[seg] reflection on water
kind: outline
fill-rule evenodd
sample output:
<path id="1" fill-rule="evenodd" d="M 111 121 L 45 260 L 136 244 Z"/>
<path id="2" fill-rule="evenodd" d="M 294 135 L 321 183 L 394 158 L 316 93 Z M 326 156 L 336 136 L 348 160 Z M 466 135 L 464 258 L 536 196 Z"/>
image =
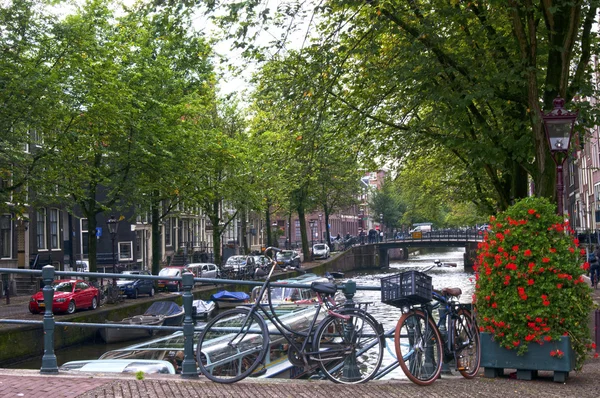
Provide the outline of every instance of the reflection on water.
<path id="1" fill-rule="evenodd" d="M 364 272 L 347 272 L 344 278 L 353 280 L 360 286 L 367 285 L 380 287 L 380 277 L 410 270 L 423 270 L 431 266 L 436 259 L 446 262 L 458 263 L 456 268 L 436 267 L 427 272 L 432 276 L 433 286 L 438 289 L 446 287 L 460 287 L 463 292 L 460 302 L 471 302 L 471 297 L 474 291 L 474 276 L 464 271 L 463 261 L 464 249 L 450 248 L 441 250 L 425 252 L 417 255 L 411 255 L 407 261 L 390 262 L 390 268 L 385 270 L 372 270 Z M 402 312 L 397 308 L 381 303 L 381 293 L 377 291 L 362 291 L 358 290 L 354 300 L 372 302 L 368 310 L 377 320 L 383 324 L 386 331 L 394 328 Z M 67 361 L 97 358 L 107 351 L 127 346 L 137 342 L 127 342 L 118 344 L 90 343 L 56 351 L 58 367 Z M 41 357 L 32 360 L 12 364 L 10 367 L 24 369 L 41 369 Z M 395 361 L 394 354 L 393 342 L 388 342 L 389 346 L 384 358 L 384 364 Z M 404 378 L 402 371 L 398 368 L 390 374 L 387 378 Z"/>

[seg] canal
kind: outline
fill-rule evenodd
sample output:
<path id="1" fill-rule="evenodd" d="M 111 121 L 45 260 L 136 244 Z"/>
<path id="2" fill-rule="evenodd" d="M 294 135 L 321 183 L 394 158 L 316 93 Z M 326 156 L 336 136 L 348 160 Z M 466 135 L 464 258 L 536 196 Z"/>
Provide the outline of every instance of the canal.
<path id="1" fill-rule="evenodd" d="M 437 258 L 442 262 L 457 263 L 457 268 L 435 267 L 427 273 L 432 276 L 434 288 L 439 289 L 446 287 L 459 287 L 464 291 L 460 301 L 467 303 L 471 303 L 471 297 L 474 291 L 474 278 L 472 273 L 465 273 L 463 263 L 464 249 L 456 248 L 446 248 L 444 249 L 434 249 L 411 255 L 407 261 L 390 261 L 390 268 L 383 270 L 373 270 L 357 272 L 347 272 L 344 276 L 344 281 L 350 279 L 361 285 L 380 286 L 380 278 L 389 275 L 410 270 L 423 270 L 430 267 Z M 127 342 L 116 344 L 105 344 L 98 336 L 96 341 L 87 344 L 56 350 L 57 362 L 59 366 L 68 361 L 97 358 L 107 351 L 139 343 L 140 341 Z M 381 293 L 377 291 L 358 291 L 355 297 L 355 301 L 370 302 L 369 311 L 379 321 L 383 324 L 386 331 L 394 328 L 401 314 L 400 309 L 381 303 Z M 41 357 L 25 361 L 16 362 L 7 367 L 26 369 L 41 369 Z M 393 341 L 391 341 L 384 358 L 384 365 L 395 361 L 394 354 Z M 402 371 L 398 368 L 388 376 L 391 378 L 404 378 Z"/>

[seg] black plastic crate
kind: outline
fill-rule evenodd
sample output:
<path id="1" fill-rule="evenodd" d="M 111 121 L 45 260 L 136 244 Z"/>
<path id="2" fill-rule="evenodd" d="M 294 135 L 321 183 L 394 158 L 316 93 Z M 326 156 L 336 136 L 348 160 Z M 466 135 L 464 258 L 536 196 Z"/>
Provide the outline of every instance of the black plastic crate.
<path id="1" fill-rule="evenodd" d="M 381 301 L 386 304 L 399 307 L 426 303 L 432 301 L 432 278 L 426 274 L 416 271 L 408 271 L 401 273 L 381 278 Z"/>

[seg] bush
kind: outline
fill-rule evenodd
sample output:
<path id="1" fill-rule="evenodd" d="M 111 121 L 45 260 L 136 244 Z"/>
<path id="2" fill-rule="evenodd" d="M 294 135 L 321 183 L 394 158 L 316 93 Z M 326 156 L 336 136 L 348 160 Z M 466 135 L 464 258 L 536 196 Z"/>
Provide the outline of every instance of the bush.
<path id="1" fill-rule="evenodd" d="M 527 350 L 528 343 L 549 344 L 566 335 L 570 336 L 576 356 L 576 369 L 580 369 L 590 349 L 595 348 L 591 341 L 588 321 L 592 303 L 589 287 L 582 276 L 590 266 L 581 258 L 585 251 L 579 249 L 579 243 L 569 226 L 556 213 L 556 207 L 544 198 L 529 197 L 519 201 L 497 217 L 490 217 L 491 230 L 484 234 L 484 242 L 480 243 L 476 265 L 476 290 L 474 301 L 477 307 L 480 331 L 491 333 L 495 341 L 507 349 L 517 349 L 519 354 L 524 354 Z"/>

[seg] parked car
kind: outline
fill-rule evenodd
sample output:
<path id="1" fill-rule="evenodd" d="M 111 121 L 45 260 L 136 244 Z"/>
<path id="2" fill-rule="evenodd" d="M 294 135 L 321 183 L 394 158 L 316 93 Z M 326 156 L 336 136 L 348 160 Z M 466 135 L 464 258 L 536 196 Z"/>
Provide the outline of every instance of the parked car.
<path id="1" fill-rule="evenodd" d="M 194 278 L 210 278 L 215 279 L 220 277 L 220 270 L 215 264 L 211 263 L 192 263 L 187 265 L 187 270 L 194 274 Z"/>
<path id="2" fill-rule="evenodd" d="M 52 305 L 52 309 L 53 313 L 64 312 L 70 314 L 74 313 L 77 309 L 83 308 L 96 309 L 99 301 L 98 296 L 99 293 L 98 289 L 83 280 L 67 279 L 62 280 L 57 280 L 53 281 L 52 286 L 54 293 Z M 43 290 L 40 291 L 31 296 L 29 303 L 29 311 L 34 314 L 45 311 L 46 305 L 44 301 Z"/>
<path id="3" fill-rule="evenodd" d="M 181 278 L 183 273 L 187 270 L 185 266 L 169 266 L 161 269 L 158 276 L 173 278 Z M 173 291 L 178 292 L 182 290 L 182 280 L 164 280 L 158 280 L 158 289 L 164 289 L 168 291 Z"/>
<path id="4" fill-rule="evenodd" d="M 318 258 L 325 259 L 329 258 L 330 254 L 330 249 L 328 245 L 326 244 L 314 244 L 313 247 L 313 258 L 317 259 Z"/>
<path id="5" fill-rule="evenodd" d="M 75 271 L 78 272 L 89 272 L 89 261 L 85 260 L 76 260 L 75 265 Z"/>
<path id="6" fill-rule="evenodd" d="M 255 263 L 258 268 L 264 269 L 268 268 L 271 264 L 270 265 L 270 261 L 266 256 L 262 255 L 255 255 L 254 258 Z"/>
<path id="7" fill-rule="evenodd" d="M 154 296 L 155 291 L 154 286 L 154 280 L 148 279 L 131 279 L 121 278 L 117 280 L 117 285 L 121 290 L 122 294 L 126 295 L 130 298 L 137 298 L 141 294 L 146 294 L 150 297 Z M 151 273 L 147 271 L 137 270 L 132 270 L 130 271 L 123 271 L 122 274 L 135 275 L 149 275 L 150 277 Z"/>
<path id="8" fill-rule="evenodd" d="M 287 267 L 300 268 L 301 261 L 300 257 L 298 253 L 292 250 L 283 250 L 278 252 L 276 256 L 277 264 L 282 267 Z"/>
<path id="9" fill-rule="evenodd" d="M 233 276 L 239 276 L 243 277 L 249 275 L 253 273 L 256 266 L 255 261 L 253 256 L 239 255 L 235 255 L 228 258 L 222 269 L 224 273 L 231 273 L 236 274 Z"/>

